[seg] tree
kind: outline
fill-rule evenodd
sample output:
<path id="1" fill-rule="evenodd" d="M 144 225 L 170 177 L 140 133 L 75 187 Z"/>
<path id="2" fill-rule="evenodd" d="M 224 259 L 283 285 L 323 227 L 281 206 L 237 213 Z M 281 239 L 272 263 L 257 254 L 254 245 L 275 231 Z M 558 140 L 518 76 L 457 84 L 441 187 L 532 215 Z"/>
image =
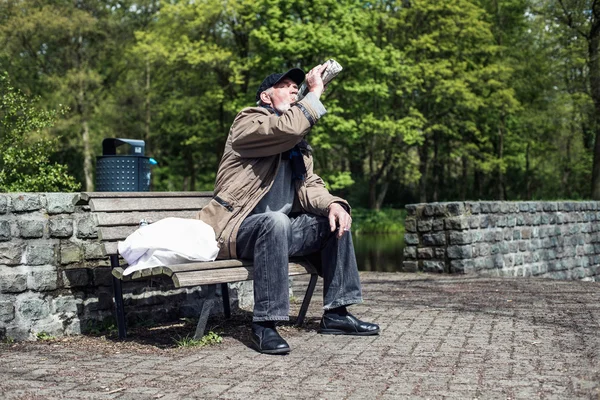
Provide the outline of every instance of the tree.
<path id="1" fill-rule="evenodd" d="M 56 148 L 56 141 L 44 138 L 45 131 L 54 124 L 57 112 L 53 111 L 44 111 L 37 109 L 32 100 L 28 98 L 12 86 L 7 75 L 3 73 L 0 77 L 0 146 L 3 150 L 0 154 L 0 191 L 7 192 L 23 191 L 28 192 L 44 192 L 77 191 L 79 187 L 74 178 L 67 173 L 67 166 L 56 163 L 50 163 L 51 152 Z"/>

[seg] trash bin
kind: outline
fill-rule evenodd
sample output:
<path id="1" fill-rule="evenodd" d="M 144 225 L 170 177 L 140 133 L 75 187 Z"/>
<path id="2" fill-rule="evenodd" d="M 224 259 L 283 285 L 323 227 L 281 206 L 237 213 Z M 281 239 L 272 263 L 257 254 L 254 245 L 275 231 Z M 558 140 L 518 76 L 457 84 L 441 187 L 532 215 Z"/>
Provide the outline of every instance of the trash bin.
<path id="1" fill-rule="evenodd" d="M 114 138 L 107 138 L 102 141 L 103 155 L 97 157 L 96 170 L 96 191 L 103 192 L 109 191 L 114 192 L 141 191 L 150 191 L 150 180 L 151 176 L 150 163 L 150 158 L 144 156 L 145 146 L 145 142 L 141 140 Z M 117 155 L 116 148 L 124 144 L 129 145 L 129 150 L 127 154 L 121 155 Z"/>

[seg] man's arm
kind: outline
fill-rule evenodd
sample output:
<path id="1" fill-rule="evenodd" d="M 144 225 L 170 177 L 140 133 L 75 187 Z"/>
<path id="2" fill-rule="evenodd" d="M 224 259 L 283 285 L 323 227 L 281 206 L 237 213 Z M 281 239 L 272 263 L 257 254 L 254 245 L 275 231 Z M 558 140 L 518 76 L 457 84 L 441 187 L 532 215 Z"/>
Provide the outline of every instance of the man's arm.
<path id="1" fill-rule="evenodd" d="M 232 150 L 241 157 L 263 157 L 275 155 L 291 149 L 304 138 L 314 124 L 327 112 L 320 100 L 324 87 L 321 76 L 326 66 L 318 65 L 311 70 L 305 77 L 310 91 L 304 99 L 294 105 L 287 111 L 281 115 L 277 115 L 262 107 L 253 107 L 242 110 L 233 123 L 230 133 L 232 141 Z"/>

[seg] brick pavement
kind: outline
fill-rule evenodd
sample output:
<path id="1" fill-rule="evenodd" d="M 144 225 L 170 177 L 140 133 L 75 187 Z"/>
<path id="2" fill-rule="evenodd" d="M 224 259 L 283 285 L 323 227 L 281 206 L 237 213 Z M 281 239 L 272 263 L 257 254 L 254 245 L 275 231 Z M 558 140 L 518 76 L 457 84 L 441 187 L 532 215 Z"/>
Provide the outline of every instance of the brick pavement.
<path id="1" fill-rule="evenodd" d="M 223 328 L 224 344 L 186 350 L 172 348 L 157 349 L 150 343 L 143 343 L 134 350 L 120 343 L 111 343 L 109 350 L 87 349 L 68 341 L 49 344 L 31 343 L 0 347 L 0 399 L 43 399 L 66 398 L 97 399 L 169 399 L 202 398 L 240 399 L 254 398 L 359 399 L 449 398 L 454 399 L 600 399 L 600 283 L 517 278 L 486 278 L 470 276 L 376 273 L 362 273 L 366 303 L 353 307 L 354 313 L 380 323 L 383 333 L 375 337 L 318 336 L 316 329 L 320 312 L 318 291 L 309 311 L 309 321 L 304 329 L 282 328 L 293 350 L 288 356 L 269 356 L 259 354 L 249 348 L 246 339 Z M 306 285 L 306 280 L 296 279 L 296 294 Z"/>

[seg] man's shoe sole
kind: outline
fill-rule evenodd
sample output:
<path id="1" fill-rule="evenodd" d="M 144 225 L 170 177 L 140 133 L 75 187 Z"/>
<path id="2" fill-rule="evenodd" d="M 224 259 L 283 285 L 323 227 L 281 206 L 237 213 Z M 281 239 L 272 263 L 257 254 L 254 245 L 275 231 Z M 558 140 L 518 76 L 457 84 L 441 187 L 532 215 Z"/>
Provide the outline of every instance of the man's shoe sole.
<path id="1" fill-rule="evenodd" d="M 321 334 L 336 335 L 340 335 L 361 336 L 370 336 L 379 334 L 379 329 L 375 331 L 363 332 L 349 332 L 341 330 L 333 329 L 320 329 L 318 332 Z"/>

